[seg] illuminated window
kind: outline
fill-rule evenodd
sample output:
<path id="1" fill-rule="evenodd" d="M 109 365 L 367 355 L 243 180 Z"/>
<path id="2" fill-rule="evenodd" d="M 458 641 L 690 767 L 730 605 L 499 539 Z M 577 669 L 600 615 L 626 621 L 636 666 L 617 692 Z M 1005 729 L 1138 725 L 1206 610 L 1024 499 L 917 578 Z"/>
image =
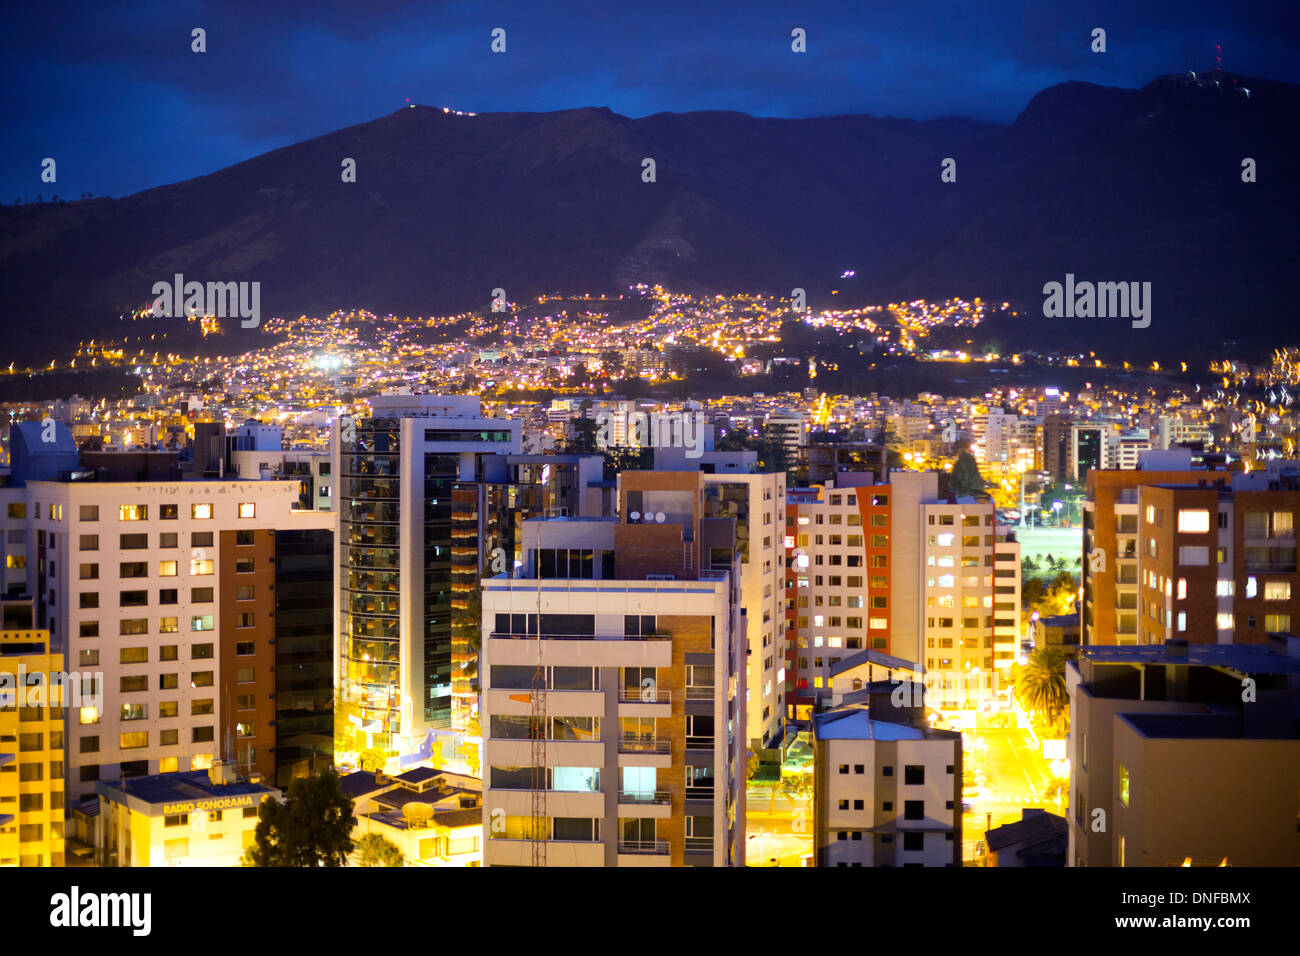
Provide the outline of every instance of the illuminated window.
<path id="1" fill-rule="evenodd" d="M 241 502 L 238 506 L 238 517 L 242 519 L 250 519 L 255 517 L 255 503 L 251 502 Z"/>
<path id="2" fill-rule="evenodd" d="M 168 560 L 159 562 L 159 576 L 176 576 L 178 573 L 178 562 L 174 560 Z"/>
<path id="3" fill-rule="evenodd" d="M 1177 586 L 1177 598 L 1181 600 L 1186 598 L 1187 594 L 1187 582 L 1185 578 L 1179 578 Z"/>
<path id="4" fill-rule="evenodd" d="M 191 564 L 191 575 L 212 575 L 214 572 L 214 561 L 211 559 L 192 559 Z"/>
<path id="5" fill-rule="evenodd" d="M 888 622 L 886 618 L 872 617 L 869 620 L 869 629 L 876 630 L 886 629 L 888 626 Z"/>
<path id="6" fill-rule="evenodd" d="M 211 503 L 198 503 L 191 505 L 192 519 L 201 520 L 211 519 L 213 515 L 213 507 Z"/>
<path id="7" fill-rule="evenodd" d="M 1232 612 L 1219 612 L 1216 618 L 1216 626 L 1218 630 L 1232 630 L 1234 623 L 1234 618 Z"/>
<path id="8" fill-rule="evenodd" d="M 124 750 L 129 749 L 136 749 L 143 748 L 148 746 L 148 731 L 136 731 L 134 732 L 125 732 L 120 734 L 120 749 Z"/>
<path id="9" fill-rule="evenodd" d="M 1266 581 L 1264 587 L 1264 600 L 1289 600 L 1291 596 L 1291 587 L 1289 581 Z"/>
<path id="10" fill-rule="evenodd" d="M 123 521 L 140 521 L 147 520 L 148 513 L 148 509 L 147 505 L 139 504 L 124 504 L 119 506 L 119 519 Z"/>
<path id="11" fill-rule="evenodd" d="M 1130 789 L 1130 778 L 1129 771 L 1123 765 L 1119 765 L 1119 798 L 1121 802 L 1125 807 L 1129 807 Z"/>
<path id="12" fill-rule="evenodd" d="M 1247 577 L 1246 586 L 1246 592 L 1245 597 L 1248 599 L 1254 599 L 1257 595 L 1257 579 L 1253 576 Z"/>
<path id="13" fill-rule="evenodd" d="M 1271 633 L 1286 633 L 1290 631 L 1290 614 L 1267 614 L 1264 619 L 1265 621 L 1265 630 Z"/>
<path id="14" fill-rule="evenodd" d="M 1210 515 L 1208 510 L 1202 509 L 1179 509 L 1177 519 L 1177 532 L 1182 533 L 1207 533 L 1210 528 Z"/>

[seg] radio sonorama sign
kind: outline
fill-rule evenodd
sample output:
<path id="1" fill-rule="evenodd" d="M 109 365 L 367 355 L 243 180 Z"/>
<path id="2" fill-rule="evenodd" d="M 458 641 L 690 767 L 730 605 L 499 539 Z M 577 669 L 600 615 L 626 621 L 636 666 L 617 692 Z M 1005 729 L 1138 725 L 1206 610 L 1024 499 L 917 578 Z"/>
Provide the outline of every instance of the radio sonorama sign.
<path id="1" fill-rule="evenodd" d="M 163 804 L 162 813 L 169 815 L 173 814 L 223 809 L 253 805 L 261 800 L 264 794 L 251 794 L 242 796 L 236 796 L 203 800 Z"/>

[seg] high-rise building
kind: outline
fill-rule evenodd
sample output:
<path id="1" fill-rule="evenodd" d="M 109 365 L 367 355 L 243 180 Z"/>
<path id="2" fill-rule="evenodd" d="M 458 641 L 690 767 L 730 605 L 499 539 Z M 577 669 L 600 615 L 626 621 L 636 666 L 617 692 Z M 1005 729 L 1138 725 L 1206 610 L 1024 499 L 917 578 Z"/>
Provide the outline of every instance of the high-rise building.
<path id="1" fill-rule="evenodd" d="M 1084 516 L 1083 637 L 1084 645 L 1160 643 L 1174 637 L 1196 644 L 1265 642 L 1269 633 L 1287 632 L 1300 614 L 1294 524 L 1300 505 L 1300 471 L 1295 462 L 1273 461 L 1263 470 L 1248 472 L 1190 471 L 1190 453 L 1185 449 L 1144 453 L 1137 471 L 1099 471 L 1090 475 Z"/>
<path id="2" fill-rule="evenodd" d="M 814 854 L 817 867 L 960 866 L 962 839 L 962 738 L 959 732 L 931 728 L 924 718 L 924 692 L 920 684 L 908 681 L 880 681 L 867 686 L 850 702 L 813 716 L 814 758 Z"/>
<path id="3" fill-rule="evenodd" d="M 206 767 L 223 756 L 237 761 L 244 772 L 276 777 L 277 658 L 275 608 L 276 536 L 279 531 L 333 533 L 331 513 L 300 508 L 297 481 L 180 481 L 176 482 L 75 480 L 27 481 L 22 489 L 6 489 L 22 518 L 3 519 L 7 534 L 21 529 L 26 541 L 28 585 L 36 598 L 37 627 L 48 627 L 54 642 L 79 669 L 103 672 L 103 705 L 68 712 L 68 794 L 74 801 L 94 792 L 95 781 Z M 321 568 L 311 584 L 318 596 L 333 588 L 332 569 Z"/>
<path id="4" fill-rule="evenodd" d="M 745 857 L 745 639 L 735 518 L 706 517 L 704 476 L 696 472 L 629 472 L 619 476 L 619 518 L 527 520 L 524 565 L 515 576 L 483 579 L 483 775 L 484 865 L 610 866 L 743 865 Z"/>
<path id="5" fill-rule="evenodd" d="M 786 713 L 786 643 L 784 603 L 786 474 L 756 472 L 756 452 L 704 452 L 695 458 L 688 457 L 682 448 L 656 449 L 655 466 L 659 471 L 700 470 L 704 482 L 703 517 L 735 519 L 736 546 L 741 566 L 741 597 L 744 613 L 748 661 L 746 719 L 750 746 L 755 749 L 776 747 L 782 739 Z M 747 462 L 747 470 L 734 466 Z"/>
<path id="6" fill-rule="evenodd" d="M 1018 649 L 1020 582 L 1019 547 L 1012 532 L 997 528 L 992 500 L 938 496 L 938 473 L 894 471 L 888 484 L 793 490 L 788 501 L 787 613 L 793 642 L 794 716 L 803 717 L 832 698 L 831 675 L 841 660 L 862 650 L 879 651 L 923 667 L 931 683 L 932 705 L 942 709 L 966 709 L 1009 689 L 1008 672 Z"/>
<path id="7" fill-rule="evenodd" d="M 1069 863 L 1075 866 L 1300 866 L 1300 831 L 1296 824 L 1300 774 L 1300 742 L 1296 729 L 1300 667 L 1300 639 L 1287 635 L 1263 645 L 1190 645 L 1181 641 L 1142 647 L 1085 647 L 1067 667 L 1071 724 L 1070 739 Z"/>
<path id="8" fill-rule="evenodd" d="M 53 649 L 49 630 L 35 627 L 31 599 L 6 599 L 0 603 L 0 745 L 0 866 L 63 866 L 65 855 L 64 708 L 72 698 L 64 695 L 71 689 L 64 680 L 64 656 Z"/>
<path id="9" fill-rule="evenodd" d="M 453 656 L 463 666 L 470 653 L 453 654 L 453 645 L 470 640 L 453 636 L 453 569 L 475 576 L 479 565 L 477 540 L 453 537 L 459 509 L 477 510 L 487 459 L 520 452 L 520 429 L 517 421 L 482 417 L 477 397 L 382 395 L 370 399 L 372 418 L 341 419 L 335 426 L 333 464 L 339 521 L 336 565 L 340 574 L 336 676 L 345 699 L 358 708 L 369 746 L 381 751 L 416 752 L 430 730 L 453 726 Z"/>

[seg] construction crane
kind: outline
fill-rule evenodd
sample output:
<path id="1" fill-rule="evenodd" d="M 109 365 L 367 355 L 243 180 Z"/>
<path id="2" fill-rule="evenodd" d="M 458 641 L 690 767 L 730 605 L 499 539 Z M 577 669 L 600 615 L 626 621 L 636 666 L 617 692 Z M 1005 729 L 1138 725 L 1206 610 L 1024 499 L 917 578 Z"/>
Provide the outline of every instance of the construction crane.
<path id="1" fill-rule="evenodd" d="M 536 581 L 536 632 L 533 636 L 537 646 L 536 665 L 531 684 L 530 703 L 531 773 L 530 812 L 531 818 L 531 866 L 544 868 L 547 864 L 547 836 L 546 832 L 547 782 L 546 750 L 547 720 L 547 680 L 542 655 L 543 642 L 540 631 L 541 603 L 540 549 L 543 523 L 538 524 L 537 558 L 534 562 L 534 573 Z M 546 515 L 545 504 L 547 488 L 543 485 L 543 515 Z"/>

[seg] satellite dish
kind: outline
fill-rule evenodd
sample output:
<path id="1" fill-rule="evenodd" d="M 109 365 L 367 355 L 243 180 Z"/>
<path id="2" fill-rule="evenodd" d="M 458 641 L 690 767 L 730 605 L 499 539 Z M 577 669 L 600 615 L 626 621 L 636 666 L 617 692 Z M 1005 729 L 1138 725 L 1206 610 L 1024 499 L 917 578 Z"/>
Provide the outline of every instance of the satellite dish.
<path id="1" fill-rule="evenodd" d="M 664 523 L 666 519 L 666 514 L 663 512 L 657 512 L 655 516 L 655 521 L 658 523 Z"/>
<path id="2" fill-rule="evenodd" d="M 640 512 L 636 511 L 632 511 L 630 514 L 630 521 L 636 521 L 640 520 L 641 516 Z"/>

